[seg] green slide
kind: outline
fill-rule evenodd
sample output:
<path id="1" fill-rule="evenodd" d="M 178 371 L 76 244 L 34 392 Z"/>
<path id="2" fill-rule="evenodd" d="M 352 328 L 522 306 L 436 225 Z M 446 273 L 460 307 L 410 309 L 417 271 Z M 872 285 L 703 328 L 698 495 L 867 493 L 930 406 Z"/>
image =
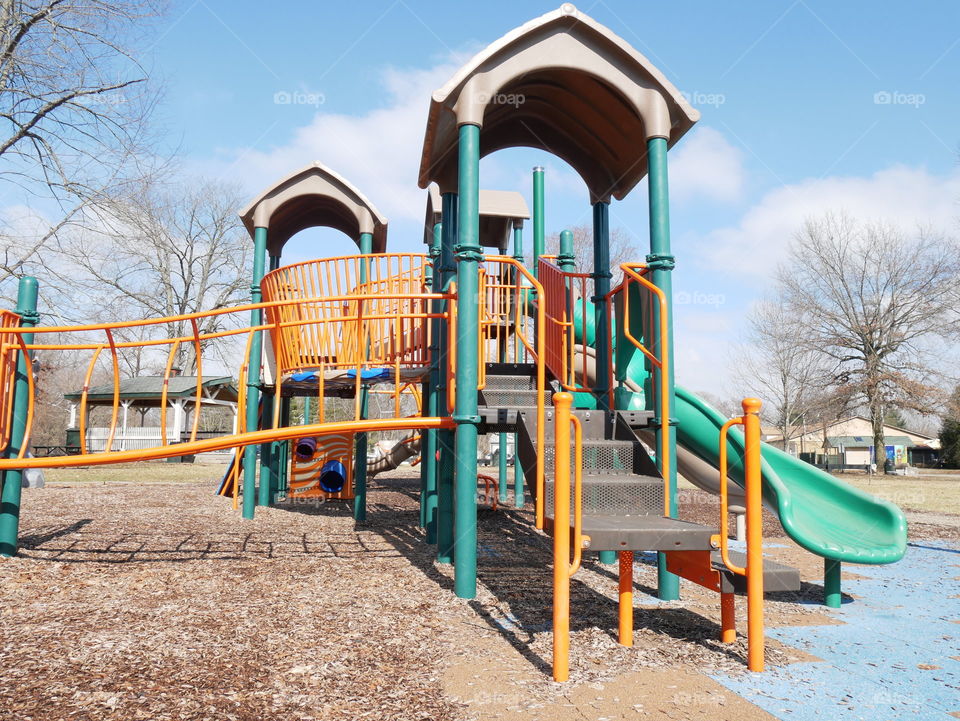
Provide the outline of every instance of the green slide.
<path id="1" fill-rule="evenodd" d="M 763 493 L 766 504 L 776 512 L 786 533 L 802 547 L 818 555 L 846 562 L 877 564 L 892 563 L 903 557 L 906 547 L 906 520 L 900 509 L 770 445 L 762 444 Z M 713 466 L 718 465 L 719 431 L 727 419 L 691 392 L 677 386 L 674 414 L 678 421 L 678 443 Z M 743 435 L 735 428 L 728 435 L 728 452 L 731 479 L 742 485 Z M 642 384 L 642 377 L 634 380 Z"/>
<path id="2" fill-rule="evenodd" d="M 899 561 L 906 551 L 906 518 L 896 505 L 865 492 L 768 444 L 762 444 L 763 495 L 766 506 L 776 513 L 786 533 L 802 547 L 815 554 L 838 561 L 869 564 L 884 564 Z M 694 394 L 678 386 L 676 390 L 676 405 L 671 414 L 677 421 L 678 454 L 695 456 L 706 463 L 687 464 L 686 478 L 700 487 L 715 493 L 718 487 L 719 430 L 728 419 Z M 617 408 L 644 408 L 642 391 L 646 375 L 642 354 L 621 335 L 617 335 L 616 374 L 630 388 L 617 391 Z M 738 428 L 732 428 L 728 435 L 729 478 L 743 487 L 743 436 Z M 588 344 L 592 340 L 593 318 L 581 319 L 576 312 L 575 326 L 581 339 L 585 327 Z M 631 312 L 631 331 L 639 338 L 642 329 L 633 321 L 644 316 L 639 312 Z M 631 292 L 631 310 L 640 299 Z M 618 306 L 617 326 L 622 320 Z"/>

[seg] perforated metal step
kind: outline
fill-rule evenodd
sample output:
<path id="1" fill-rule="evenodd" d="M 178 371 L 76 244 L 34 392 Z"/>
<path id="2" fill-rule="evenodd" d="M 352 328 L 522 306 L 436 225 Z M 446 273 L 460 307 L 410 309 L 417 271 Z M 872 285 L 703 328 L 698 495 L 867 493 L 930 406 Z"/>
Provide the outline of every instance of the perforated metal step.
<path id="1" fill-rule="evenodd" d="M 712 550 L 711 537 L 718 533 L 715 528 L 681 520 L 652 515 L 631 515 L 625 516 L 587 515 L 582 516 L 582 533 L 590 538 L 589 551 L 669 551 Z M 553 520 L 548 518 L 546 526 L 549 531 L 553 531 Z M 569 528 L 572 534 L 572 521 Z"/>
<path id="2" fill-rule="evenodd" d="M 664 510 L 663 493 L 663 480 L 658 477 L 631 474 L 618 476 L 611 475 L 585 476 L 582 481 L 582 493 L 583 515 L 619 515 L 626 516 L 635 514 L 650 515 L 662 515 Z M 555 497 L 555 483 L 551 480 L 545 480 L 545 510 L 548 515 L 552 515 Z M 571 481 L 570 492 L 570 507 L 573 508 L 573 482 Z"/>

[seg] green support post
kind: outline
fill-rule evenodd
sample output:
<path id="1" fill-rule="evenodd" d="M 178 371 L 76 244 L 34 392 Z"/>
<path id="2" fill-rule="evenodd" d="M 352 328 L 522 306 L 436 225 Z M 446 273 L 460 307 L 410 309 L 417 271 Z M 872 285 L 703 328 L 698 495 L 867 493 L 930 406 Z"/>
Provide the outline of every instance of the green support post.
<path id="1" fill-rule="evenodd" d="M 667 140 L 663 138 L 651 138 L 648 142 L 648 182 L 650 238 L 650 254 L 645 258 L 652 272 L 652 282 L 665 293 L 668 318 L 668 337 L 666 341 L 666 349 L 670 359 L 668 374 L 668 399 L 671 411 L 675 408 L 675 357 L 673 349 L 673 321 L 672 272 L 675 262 L 670 245 L 668 173 L 667 168 Z M 669 474 L 667 480 L 670 499 L 669 516 L 675 518 L 678 510 L 677 493 L 676 426 L 672 416 L 668 424 Z M 665 554 L 661 552 L 658 556 L 658 597 L 663 600 L 677 600 L 679 596 L 679 577 L 667 571 Z M 659 322 L 656 316 L 654 322 L 654 352 L 659 354 L 663 340 L 659 335 Z M 655 421 L 657 448 L 661 448 L 661 432 L 658 417 Z M 658 393 L 653 393 L 657 417 L 661 415 Z M 658 458 L 658 465 L 662 465 L 662 459 Z"/>
<path id="2" fill-rule="evenodd" d="M 525 504 L 524 475 L 519 455 L 519 434 L 514 432 L 514 504 L 516 508 L 522 508 Z M 514 250 L 513 258 L 522 265 L 524 263 L 522 221 L 515 222 L 513 230 Z M 519 359 L 520 353 L 520 340 L 515 335 L 515 358 Z"/>
<path id="3" fill-rule="evenodd" d="M 594 280 L 594 293 L 592 300 L 594 304 L 595 325 L 596 380 L 593 392 L 597 399 L 598 410 L 609 410 L 609 386 L 605 370 L 608 366 L 610 349 L 610 326 L 606 308 L 605 298 L 610 289 L 611 278 L 609 248 L 609 202 L 599 201 L 593 204 L 593 245 L 594 267 L 592 276 Z M 598 556 L 600 562 L 607 565 L 616 563 L 618 559 L 617 551 L 599 551 Z"/>
<path id="4" fill-rule="evenodd" d="M 17 553 L 23 474 L 23 470 L 10 470 L 2 473 L 2 493 L 0 497 L 0 556 L 11 557 Z M 26 435 L 26 426 L 29 401 L 29 373 L 33 373 L 32 361 L 19 353 L 13 390 L 14 395 L 11 432 L 6 454 L 7 459 L 17 457 L 24 444 L 30 442 Z M 39 318 L 37 312 L 38 282 L 34 277 L 25 276 L 19 279 L 16 312 L 20 317 L 20 324 L 24 329 L 35 326 Z M 34 333 L 25 333 L 21 335 L 25 344 L 33 343 Z"/>
<path id="5" fill-rule="evenodd" d="M 824 558 L 824 602 L 827 607 L 834 608 L 840 608 L 842 603 L 841 582 L 841 561 Z"/>
<path id="6" fill-rule="evenodd" d="M 305 396 L 303 404 L 303 417 L 302 424 L 307 425 L 311 423 L 312 408 L 311 406 L 312 396 Z"/>
<path id="7" fill-rule="evenodd" d="M 606 370 L 609 364 L 610 344 L 610 323 L 606 308 L 605 298 L 609 291 L 611 278 L 609 244 L 609 201 L 598 201 L 593 205 L 594 295 L 592 299 L 595 307 L 595 327 L 596 383 L 593 391 L 597 399 L 598 410 L 609 410 L 609 384 Z"/>
<path id="8" fill-rule="evenodd" d="M 275 495 L 280 484 L 280 466 L 283 454 L 280 441 L 271 441 L 261 445 L 260 480 L 258 491 L 258 506 L 271 506 L 275 499 Z M 275 391 L 263 396 L 263 428 L 273 428 L 274 406 L 278 401 Z M 281 260 L 279 255 L 270 255 L 268 261 L 268 270 L 273 271 L 280 267 Z"/>
<path id="9" fill-rule="evenodd" d="M 424 430 L 422 435 L 421 456 L 422 489 L 421 500 L 421 525 L 424 529 L 426 542 L 431 544 L 437 542 L 437 464 L 436 459 L 438 430 L 434 429 Z M 423 396 L 423 414 L 429 417 L 437 417 L 439 410 L 437 392 L 440 357 L 440 319 L 433 319 L 429 322 L 431 326 L 429 355 L 430 359 L 430 369 Z M 440 270 L 440 259 L 443 227 L 442 223 L 435 223 L 433 231 L 432 241 L 428 250 L 431 261 L 430 273 L 428 277 L 428 290 L 435 292 L 443 289 L 443 279 Z M 431 313 L 438 313 L 441 309 L 441 301 L 431 301 Z"/>
<path id="10" fill-rule="evenodd" d="M 246 425 L 248 430 L 257 430 L 259 415 L 259 406 L 262 354 L 262 332 L 256 331 L 251 343 L 248 367 L 246 405 Z M 243 497 L 242 516 L 246 519 L 254 518 L 256 502 L 257 464 L 256 445 L 248 445 L 245 449 L 243 459 Z M 260 284 L 264 274 L 264 265 L 267 241 L 267 228 L 256 227 L 254 233 L 254 247 L 251 289 L 251 302 L 257 304 L 261 302 L 262 294 Z M 254 308 L 251 312 L 251 326 L 259 326 L 262 322 L 262 311 Z"/>
<path id="11" fill-rule="evenodd" d="M 538 278 L 538 271 L 539 259 L 545 252 L 545 207 L 544 184 L 544 168 L 536 165 L 533 169 L 533 259 L 532 275 Z"/>
<path id="12" fill-rule="evenodd" d="M 455 369 L 456 397 L 453 418 L 456 423 L 455 514 L 454 589 L 458 597 L 468 599 L 476 597 L 477 559 L 477 445 L 479 421 L 477 391 L 479 376 L 478 302 L 479 284 L 479 269 L 483 254 L 479 241 L 479 151 L 480 127 L 471 123 L 459 126 L 458 244 L 455 250 L 458 262 L 457 279 L 457 365 Z"/>
<path id="13" fill-rule="evenodd" d="M 559 245 L 559 250 L 557 258 L 557 265 L 563 272 L 576 272 L 576 259 L 574 251 L 574 240 L 572 232 L 568 230 L 564 230 L 560 232 Z"/>
<path id="14" fill-rule="evenodd" d="M 437 433 L 437 443 L 440 454 L 437 469 L 437 561 L 442 564 L 452 564 L 454 559 L 454 432 L 445 428 Z M 457 236 L 458 198 L 456 193 L 443 193 L 442 198 L 442 240 L 440 262 L 440 272 L 444 291 L 449 290 L 457 269 L 453 251 Z M 436 396 L 439 415 L 447 415 L 447 376 L 446 369 L 449 344 L 446 322 L 441 322 L 439 336 L 438 371 Z M 445 302 L 440 307 L 445 311 L 449 310 Z"/>
<path id="15" fill-rule="evenodd" d="M 367 432 L 361 432 L 356 434 L 356 450 L 354 476 L 354 518 L 357 522 L 366 520 L 367 510 L 366 506 L 367 494 L 367 459 L 368 437 Z M 368 255 L 372 253 L 373 237 L 371 233 L 361 233 L 359 240 L 360 255 Z M 366 419 L 368 411 L 368 389 L 364 383 L 361 387 L 360 418 Z M 359 272 L 359 280 L 362 284 L 368 280 L 367 262 L 361 262 Z"/>
<path id="16" fill-rule="evenodd" d="M 276 455 L 276 471 L 273 477 L 275 484 L 272 488 L 271 502 L 275 503 L 280 495 L 285 495 L 288 489 L 289 473 L 289 464 L 291 441 L 277 441 L 273 451 Z M 290 419 L 292 398 L 281 398 L 280 422 L 282 427 L 287 427 L 291 425 Z"/>

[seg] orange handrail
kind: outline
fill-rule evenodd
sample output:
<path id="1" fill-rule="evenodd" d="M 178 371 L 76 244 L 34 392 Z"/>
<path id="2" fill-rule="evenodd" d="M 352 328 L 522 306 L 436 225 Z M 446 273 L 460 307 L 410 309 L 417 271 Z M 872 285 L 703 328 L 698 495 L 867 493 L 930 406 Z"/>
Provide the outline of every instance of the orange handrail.
<path id="1" fill-rule="evenodd" d="M 535 362 L 537 377 L 537 420 L 536 441 L 538 449 L 543 449 L 545 436 L 545 411 L 546 371 L 545 358 L 546 352 L 545 331 L 546 321 L 544 304 L 541 300 L 544 296 L 544 287 L 534 275 L 520 262 L 510 256 L 486 256 L 485 261 L 498 263 L 514 268 L 513 301 L 515 316 L 515 336 L 519 339 Z M 536 473 L 535 526 L 538 530 L 543 528 L 545 519 L 544 498 L 545 488 L 543 451 L 537 453 Z M 521 326 L 521 313 L 524 318 L 528 315 L 526 311 L 531 300 L 531 296 L 537 298 L 536 309 L 536 338 L 532 347 L 524 333 L 518 331 Z M 522 278 L 528 282 L 529 286 L 523 285 Z"/>
<path id="2" fill-rule="evenodd" d="M 624 294 L 624 314 L 622 331 L 625 337 L 647 357 L 658 370 L 660 402 L 660 419 L 661 441 L 657 456 L 658 464 L 664 480 L 664 515 L 669 517 L 671 504 L 670 487 L 670 416 L 671 412 L 670 397 L 670 369 L 669 344 L 670 323 L 667 300 L 663 290 L 645 278 L 641 271 L 647 272 L 647 265 L 639 263 L 625 263 L 620 265 L 624 273 L 623 291 L 628 291 L 630 280 L 637 282 L 656 297 L 659 307 L 659 331 L 660 341 L 659 356 L 654 355 L 637 339 L 629 331 L 629 304 L 626 292 Z"/>
<path id="3" fill-rule="evenodd" d="M 762 403 L 754 397 L 742 400 L 743 417 L 728 420 L 721 428 L 719 440 L 721 523 L 720 545 L 722 562 L 735 574 L 746 576 L 748 615 L 748 668 L 752 671 L 764 671 L 763 572 L 762 486 L 760 426 L 759 413 Z M 728 430 L 735 425 L 742 425 L 744 436 L 744 460 L 743 464 L 747 529 L 746 567 L 740 567 L 730 562 L 728 546 L 728 526 L 727 485 L 728 481 L 727 442 Z M 728 607 L 726 615 L 731 615 Z"/>

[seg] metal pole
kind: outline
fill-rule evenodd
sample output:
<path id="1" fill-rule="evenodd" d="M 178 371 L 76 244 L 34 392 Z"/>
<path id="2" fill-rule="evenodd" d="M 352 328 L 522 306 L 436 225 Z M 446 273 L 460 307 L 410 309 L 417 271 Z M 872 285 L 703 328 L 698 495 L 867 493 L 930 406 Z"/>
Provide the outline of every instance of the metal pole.
<path id="1" fill-rule="evenodd" d="M 539 259 L 545 252 L 545 207 L 544 184 L 544 168 L 536 165 L 533 169 L 533 260 L 532 274 L 538 278 Z"/>
<path id="2" fill-rule="evenodd" d="M 559 249 L 557 259 L 557 265 L 562 271 L 571 273 L 576 271 L 576 259 L 574 249 L 574 240 L 573 233 L 567 229 L 560 232 L 559 243 Z"/>
<path id="3" fill-rule="evenodd" d="M 437 443 L 437 430 L 429 429 L 422 432 L 421 459 L 421 497 L 420 501 L 421 525 L 425 530 L 425 536 L 428 543 L 436 543 L 437 473 L 436 455 Z M 423 388 L 423 414 L 434 418 L 438 411 L 436 388 L 439 365 L 439 321 L 430 319 L 430 372 Z M 428 291 L 433 292 L 437 289 L 442 289 L 442 279 L 439 269 L 440 248 L 442 243 L 442 223 L 435 223 L 433 230 L 432 241 L 428 249 L 431 261 L 425 281 Z M 439 302 L 433 301 L 431 305 L 431 312 L 439 312 Z M 437 271 L 433 272 L 435 266 Z"/>
<path id="4" fill-rule="evenodd" d="M 17 553 L 23 470 L 11 470 L 2 474 L 2 495 L 0 499 L 0 556 L 10 557 Z M 6 451 L 6 458 L 16 458 L 24 444 L 30 442 L 26 435 L 26 425 L 29 402 L 29 384 L 28 373 L 33 373 L 32 360 L 19 353 L 14 382 L 13 410 L 9 444 Z M 24 276 L 19 280 L 16 312 L 20 317 L 20 326 L 26 328 L 35 326 L 39 318 L 37 312 L 38 282 L 34 277 Z M 33 343 L 34 333 L 24 333 L 22 337 L 25 344 Z"/>
<path id="5" fill-rule="evenodd" d="M 570 553 L 571 535 L 569 531 L 570 505 L 570 420 L 573 395 L 567 392 L 560 392 L 553 396 L 555 411 L 555 488 L 563 491 L 554 493 L 553 575 L 553 679 L 559 683 L 569 679 L 570 576 Z"/>
<path id="6" fill-rule="evenodd" d="M 601 410 L 609 410 L 609 395 L 607 369 L 609 364 L 610 342 L 609 318 L 606 311 L 605 298 L 610 288 L 609 223 L 609 202 L 599 201 L 593 205 L 593 247 L 594 267 L 592 275 L 594 282 L 594 294 L 592 298 L 595 308 L 595 335 L 594 339 L 596 358 L 595 386 L 592 390 L 597 399 L 597 407 Z M 600 563 L 610 565 L 617 562 L 617 551 L 599 551 L 598 556 Z M 586 333 L 584 333 L 584 343 L 586 343 Z"/>
<path id="7" fill-rule="evenodd" d="M 359 521 L 366 520 L 367 480 L 367 459 L 368 437 L 366 432 L 356 433 L 356 449 L 354 479 L 354 520 Z M 372 253 L 373 237 L 371 233 L 361 233 L 359 240 L 360 255 L 368 255 Z M 368 388 L 364 383 L 361 387 L 360 418 L 366 419 L 368 411 Z M 359 275 L 359 281 L 364 284 L 368 279 L 368 261 L 360 262 Z"/>
<path id="8" fill-rule="evenodd" d="M 279 485 L 280 464 L 282 454 L 280 441 L 272 441 L 261 445 L 260 480 L 258 491 L 258 506 L 270 506 L 274 499 L 274 495 Z M 274 406 L 281 401 L 276 395 L 277 379 L 274 379 L 274 391 L 263 395 L 263 405 L 262 428 L 273 428 Z M 268 261 L 268 270 L 272 271 L 280 267 L 280 255 L 270 255 Z"/>
<path id="9" fill-rule="evenodd" d="M 516 508 L 522 508 L 525 503 L 524 476 L 519 454 L 519 434 L 514 432 L 514 504 Z M 514 225 L 513 237 L 514 243 L 514 253 L 513 258 L 520 264 L 524 264 L 522 220 Z M 514 360 L 519 363 L 521 345 L 519 337 L 515 336 L 514 343 Z"/>
<path id="10" fill-rule="evenodd" d="M 444 429 L 437 433 L 437 443 L 440 454 L 438 461 L 430 460 L 437 463 L 437 561 L 442 564 L 452 564 L 454 557 L 454 432 Z M 456 193 L 443 193 L 442 198 L 442 240 L 440 262 L 440 269 L 443 291 L 447 292 L 455 276 L 457 268 L 454 256 L 454 247 L 457 238 L 458 198 Z M 444 319 L 438 322 L 440 330 L 439 339 L 436 393 L 437 415 L 448 415 L 447 371 L 449 344 L 448 325 Z M 442 310 L 449 312 L 449 303 L 444 301 L 439 304 Z"/>
<path id="11" fill-rule="evenodd" d="M 841 561 L 830 559 L 824 558 L 824 602 L 827 607 L 836 608 L 840 608 L 842 604 L 841 579 Z"/>
<path id="12" fill-rule="evenodd" d="M 262 355 L 262 332 L 256 331 L 252 340 L 248 365 L 246 406 L 247 412 L 246 426 L 248 431 L 257 430 L 260 411 L 259 407 Z M 243 484 L 243 499 L 242 516 L 246 519 L 254 518 L 256 502 L 257 460 L 256 445 L 249 445 L 244 449 L 243 464 L 244 475 Z M 260 284 L 263 276 L 267 241 L 267 228 L 257 227 L 254 232 L 254 246 L 251 291 L 251 303 L 261 303 L 262 295 Z M 259 326 L 262 322 L 262 311 L 254 308 L 251 312 L 251 326 Z"/>
<path id="13" fill-rule="evenodd" d="M 751 671 L 762 672 L 764 668 L 763 569 L 761 460 L 760 399 L 748 398 L 742 401 L 744 429 L 744 466 L 747 526 L 747 544 L 746 555 L 748 618 L 748 667 Z"/>
<path id="14" fill-rule="evenodd" d="M 479 266 L 484 256 L 479 241 L 479 152 L 480 126 L 465 123 L 459 129 L 458 233 L 457 258 L 457 365 L 455 369 L 456 394 L 453 418 L 456 423 L 455 519 L 454 563 L 455 573 L 454 587 L 457 597 L 470 599 L 476 596 L 477 554 L 477 442 L 479 421 L 477 391 L 479 376 L 478 300 L 479 286 Z"/>
<path id="15" fill-rule="evenodd" d="M 676 263 L 670 247 L 668 174 L 667 169 L 667 142 L 665 138 L 651 138 L 648 142 L 648 182 L 650 238 L 650 254 L 645 258 L 652 271 L 652 281 L 665 293 L 668 317 L 668 337 L 665 344 L 670 360 L 668 372 L 668 401 L 671 409 L 675 408 L 675 398 L 673 338 L 672 271 Z M 670 450 L 668 484 L 670 517 L 677 517 L 676 434 L 675 419 L 669 418 L 668 445 Z M 679 578 L 667 570 L 665 553 L 660 552 L 658 556 L 658 595 L 663 600 L 675 600 L 679 598 Z M 655 319 L 653 337 L 654 353 L 659 354 L 664 341 L 659 335 L 659 324 Z M 657 446 L 659 449 L 662 435 L 659 419 L 655 419 Z M 654 407 L 659 416 L 659 392 L 653 392 L 655 403 Z M 658 464 L 662 469 L 662 459 L 658 458 Z"/>
<path id="16" fill-rule="evenodd" d="M 592 276 L 594 281 L 594 294 L 592 300 L 595 307 L 595 328 L 596 380 L 593 391 L 597 398 L 597 407 L 602 410 L 609 409 L 609 393 L 607 369 L 609 364 L 610 342 L 610 327 L 605 298 L 610 289 L 611 274 L 610 269 L 609 226 L 609 202 L 599 201 L 593 205 L 593 233 L 594 267 Z"/>

